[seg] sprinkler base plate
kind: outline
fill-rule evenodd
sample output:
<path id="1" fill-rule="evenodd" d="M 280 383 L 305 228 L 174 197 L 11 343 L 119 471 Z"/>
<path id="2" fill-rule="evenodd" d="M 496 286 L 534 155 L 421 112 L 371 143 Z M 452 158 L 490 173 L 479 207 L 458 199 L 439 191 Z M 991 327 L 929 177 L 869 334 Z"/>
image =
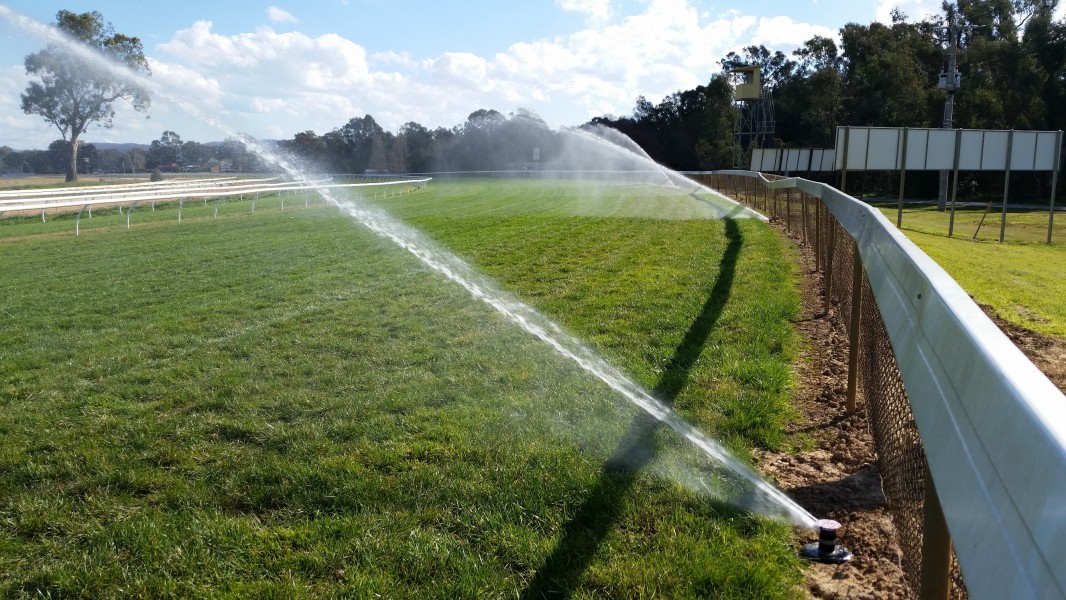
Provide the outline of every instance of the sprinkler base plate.
<path id="1" fill-rule="evenodd" d="M 850 561 L 853 557 L 852 553 L 844 547 L 840 545 L 836 545 L 832 552 L 824 552 L 819 549 L 820 544 L 815 542 L 804 545 L 800 552 L 800 557 L 813 561 L 830 564 L 838 564 Z"/>

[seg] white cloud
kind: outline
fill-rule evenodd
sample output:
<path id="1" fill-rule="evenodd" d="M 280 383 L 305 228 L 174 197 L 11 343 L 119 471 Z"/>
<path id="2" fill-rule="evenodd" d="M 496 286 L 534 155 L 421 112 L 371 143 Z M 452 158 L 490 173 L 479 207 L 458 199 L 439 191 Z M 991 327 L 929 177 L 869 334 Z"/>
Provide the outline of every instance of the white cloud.
<path id="1" fill-rule="evenodd" d="M 729 51 L 749 43 L 766 43 L 787 52 L 815 34 L 835 37 L 835 31 L 785 19 L 758 19 L 732 11 L 712 19 L 699 17 L 695 8 L 686 0 L 650 0 L 643 13 L 627 17 L 615 24 L 590 27 L 565 37 L 515 44 L 488 62 L 486 74 L 502 89 L 515 90 L 528 98 L 540 93 L 556 101 L 574 102 L 584 107 L 588 117 L 606 113 L 625 114 L 631 112 L 636 96 L 642 94 L 654 102 L 673 92 L 705 83 L 721 68 L 716 61 Z"/>
<path id="2" fill-rule="evenodd" d="M 153 74 L 151 79 L 154 83 L 171 82 L 177 83 L 180 87 L 177 93 L 195 98 L 198 105 L 209 110 L 220 108 L 223 91 L 218 80 L 198 71 L 179 65 L 160 61 L 150 56 L 149 65 Z"/>
<path id="3" fill-rule="evenodd" d="M 20 95 L 25 89 L 28 83 L 29 79 L 25 74 L 24 68 L 20 65 L 17 66 L 13 65 L 0 70 L 0 103 L 6 106 L 20 106 Z"/>
<path id="4" fill-rule="evenodd" d="M 556 5 L 566 12 L 576 12 L 587 16 L 593 19 L 602 21 L 608 19 L 611 15 L 611 8 L 609 0 L 555 0 Z"/>
<path id="5" fill-rule="evenodd" d="M 177 32 L 171 41 L 160 45 L 159 49 L 195 66 L 215 73 L 220 79 L 234 77 L 253 80 L 276 87 L 292 85 L 299 89 L 306 87 L 317 89 L 355 84 L 366 80 L 369 72 L 365 48 L 336 34 L 327 34 L 313 38 L 298 32 L 278 33 L 268 28 L 261 28 L 254 32 L 225 36 L 213 33 L 211 21 L 199 21 L 189 28 Z M 241 77 L 242 68 L 257 77 Z"/>
<path id="6" fill-rule="evenodd" d="M 758 19 L 754 34 L 751 39 L 752 43 L 765 45 L 770 48 L 798 47 L 815 36 L 825 37 L 839 41 L 838 31 L 822 26 L 796 22 L 786 16 L 778 16 L 778 17 Z"/>
<path id="7" fill-rule="evenodd" d="M 461 52 L 447 52 L 435 59 L 427 61 L 423 64 L 436 80 L 446 83 L 457 83 L 474 87 L 475 89 L 484 90 L 490 89 L 493 85 L 493 81 L 488 78 L 488 60 L 471 53 Z"/>
<path id="8" fill-rule="evenodd" d="M 891 12 L 897 8 L 907 16 L 909 22 L 917 22 L 928 16 L 941 14 L 941 0 L 879 0 L 875 12 L 875 20 L 882 23 L 892 24 Z"/>
<path id="9" fill-rule="evenodd" d="M 322 133 L 369 112 L 386 129 L 394 129 L 412 119 L 430 127 L 456 125 L 476 108 L 493 108 L 505 112 L 521 106 L 539 111 L 552 125 L 569 125 L 602 113 L 629 114 L 639 94 L 654 102 L 673 92 L 706 83 L 720 69 L 717 60 L 731 50 L 750 43 L 761 43 L 786 52 L 816 34 L 834 36 L 834 31 L 785 18 L 759 19 L 734 10 L 716 17 L 700 16 L 690 0 L 648 0 L 642 12 L 611 23 L 593 20 L 585 28 L 565 36 L 516 43 L 492 57 L 466 52 L 444 52 L 437 56 L 417 59 L 406 53 L 384 52 L 369 57 L 363 46 L 334 34 L 312 37 L 299 32 L 279 33 L 268 28 L 232 35 L 216 34 L 210 21 L 199 21 L 157 48 L 201 75 L 187 78 L 207 98 L 217 98 L 231 119 L 261 121 L 268 114 L 271 128 L 290 122 L 292 133 L 310 128 Z M 611 8 L 609 3 L 557 0 L 561 8 L 599 17 Z"/>
<path id="10" fill-rule="evenodd" d="M 297 23 L 300 21 L 295 16 L 281 8 L 274 6 L 267 7 L 268 18 L 273 22 L 280 23 Z"/>
<path id="11" fill-rule="evenodd" d="M 247 123 L 263 123 L 261 131 L 252 134 L 286 137 L 310 128 L 322 133 L 377 107 L 394 104 L 407 80 L 401 73 L 371 70 L 365 48 L 334 33 L 314 37 L 298 32 L 280 33 L 268 28 L 228 36 L 215 33 L 211 21 L 201 21 L 176 33 L 172 39 L 157 48 L 169 58 L 163 69 L 174 69 L 174 78 L 204 89 L 186 95 L 216 98 L 218 109 L 210 111 L 220 120 L 239 128 L 247 128 Z M 374 57 L 384 63 L 393 61 L 403 66 L 404 55 L 386 54 Z M 176 74 L 182 67 L 200 78 Z M 284 136 L 276 136 L 279 127 L 290 132 Z M 420 98 L 432 106 L 432 96 L 427 95 Z M 458 65 L 454 70 L 460 75 L 463 71 Z"/>
<path id="12" fill-rule="evenodd" d="M 409 52 L 404 52 L 386 51 L 372 54 L 369 58 L 373 62 L 381 64 L 391 64 L 403 67 L 411 67 L 415 66 L 417 61 L 414 60 Z"/>

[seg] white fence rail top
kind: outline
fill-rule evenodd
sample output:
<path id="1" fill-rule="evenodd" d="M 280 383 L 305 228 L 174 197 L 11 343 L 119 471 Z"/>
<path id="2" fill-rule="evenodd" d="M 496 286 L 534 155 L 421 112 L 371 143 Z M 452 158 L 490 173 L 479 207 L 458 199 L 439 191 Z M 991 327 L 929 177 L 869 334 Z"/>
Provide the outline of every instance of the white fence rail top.
<path id="1" fill-rule="evenodd" d="M 0 202 L 46 196 L 53 197 L 72 195 L 85 195 L 89 192 L 106 193 L 151 189 L 160 189 L 170 187 L 188 187 L 218 185 L 226 185 L 232 183 L 236 178 L 226 178 L 183 180 L 168 180 L 153 182 L 148 181 L 135 183 L 63 188 L 50 188 L 46 189 L 36 188 L 17 190 L 6 190 L 0 191 Z M 275 176 L 271 178 L 258 178 L 253 181 L 272 181 L 277 179 Z"/>
<path id="2" fill-rule="evenodd" d="M 431 178 L 412 178 L 386 182 L 339 183 L 326 180 L 299 182 L 266 183 L 271 180 L 254 180 L 248 184 L 240 181 L 224 186 L 181 186 L 174 188 L 106 194 L 97 194 L 69 197 L 48 197 L 23 200 L 19 202 L 0 202 L 0 212 L 37 211 L 52 209 L 124 204 L 129 205 L 146 202 L 157 202 L 190 199 L 220 198 L 245 194 L 249 195 L 285 191 L 313 190 L 331 188 L 381 187 L 410 183 L 427 183 Z"/>

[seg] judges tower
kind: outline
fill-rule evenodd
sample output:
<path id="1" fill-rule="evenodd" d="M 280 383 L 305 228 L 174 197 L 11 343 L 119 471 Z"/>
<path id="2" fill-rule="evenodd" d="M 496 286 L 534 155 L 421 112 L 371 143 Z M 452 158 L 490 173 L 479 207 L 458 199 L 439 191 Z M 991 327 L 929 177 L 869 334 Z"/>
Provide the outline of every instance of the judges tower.
<path id="1" fill-rule="evenodd" d="M 730 73 L 734 86 L 735 119 L 734 124 L 734 168 L 745 169 L 749 166 L 752 149 L 765 147 L 774 134 L 775 122 L 771 90 L 763 88 L 761 78 L 761 68 L 757 65 L 734 68 Z"/>

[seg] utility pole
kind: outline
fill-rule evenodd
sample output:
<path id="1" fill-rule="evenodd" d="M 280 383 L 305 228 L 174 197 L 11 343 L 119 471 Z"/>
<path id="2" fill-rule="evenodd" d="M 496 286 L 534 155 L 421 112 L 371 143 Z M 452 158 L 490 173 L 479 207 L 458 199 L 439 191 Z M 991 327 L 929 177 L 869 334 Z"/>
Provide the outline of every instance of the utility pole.
<path id="1" fill-rule="evenodd" d="M 945 100 L 944 117 L 942 128 L 949 129 L 953 128 L 953 109 L 955 93 L 961 83 L 961 76 L 957 68 L 957 54 L 960 36 L 963 28 L 959 23 L 956 10 L 950 10 L 948 16 L 949 20 L 945 31 L 947 39 L 948 66 L 946 71 L 940 74 L 938 87 L 946 90 L 947 96 Z M 939 181 L 938 212 L 946 211 L 949 177 L 950 170 L 941 170 Z"/>

